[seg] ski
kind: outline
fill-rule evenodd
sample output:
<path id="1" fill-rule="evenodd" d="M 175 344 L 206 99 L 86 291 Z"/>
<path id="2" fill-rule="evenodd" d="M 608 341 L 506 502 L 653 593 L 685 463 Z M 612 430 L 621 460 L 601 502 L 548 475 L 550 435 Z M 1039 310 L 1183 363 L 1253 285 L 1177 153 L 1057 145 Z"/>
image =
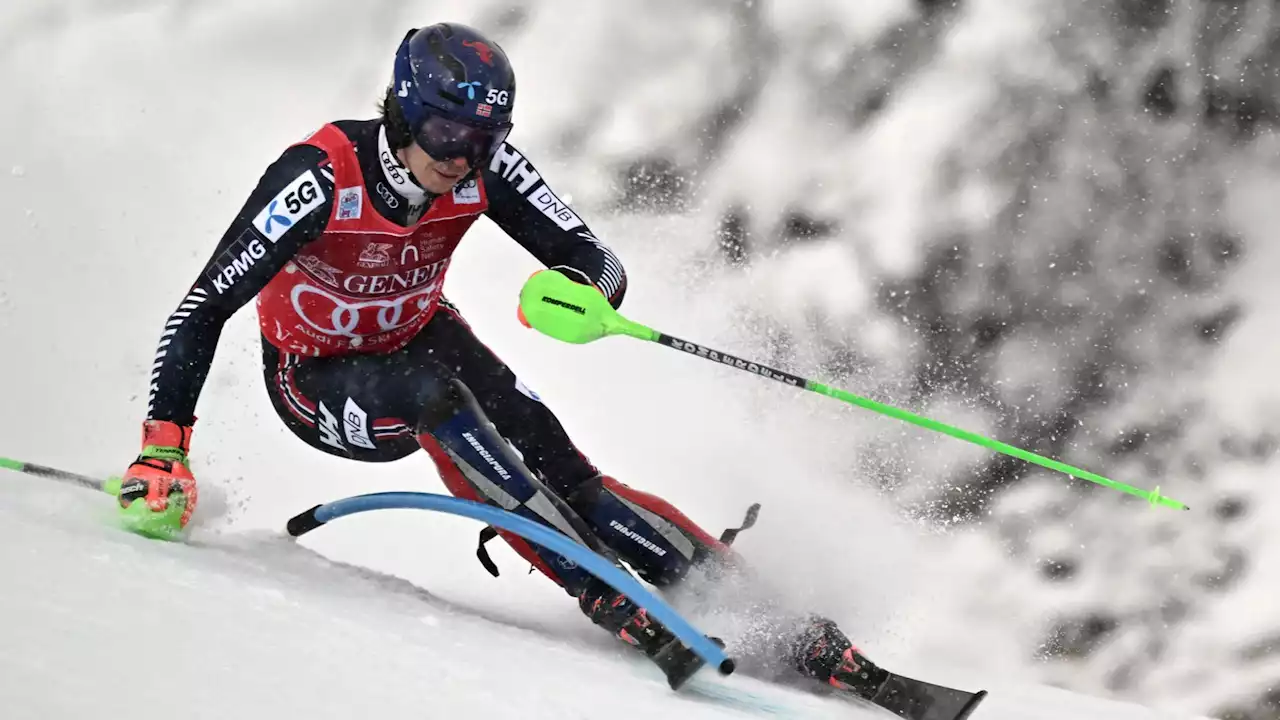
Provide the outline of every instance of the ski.
<path id="1" fill-rule="evenodd" d="M 650 658 L 664 673 L 672 690 L 678 690 L 696 674 L 704 666 L 704 660 L 677 639 L 673 639 Z M 726 647 L 724 641 L 715 637 L 708 638 L 722 649 Z"/>
<path id="2" fill-rule="evenodd" d="M 870 702 L 908 720 L 967 720 L 987 695 L 985 689 L 972 693 L 914 679 L 891 672 Z"/>
<path id="3" fill-rule="evenodd" d="M 656 653 L 650 658 L 661 670 L 665 676 L 671 689 L 678 690 L 704 666 L 704 661 L 677 640 L 673 640 Z"/>

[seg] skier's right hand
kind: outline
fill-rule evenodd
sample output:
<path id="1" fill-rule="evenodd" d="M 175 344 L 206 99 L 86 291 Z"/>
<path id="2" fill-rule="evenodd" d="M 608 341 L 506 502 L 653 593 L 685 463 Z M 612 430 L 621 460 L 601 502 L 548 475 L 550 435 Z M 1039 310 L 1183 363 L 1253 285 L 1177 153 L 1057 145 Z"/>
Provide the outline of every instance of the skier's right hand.
<path id="1" fill-rule="evenodd" d="M 143 423 L 142 451 L 130 466 L 122 479 L 118 496 L 121 518 L 126 528 L 144 536 L 161 539 L 175 539 L 187 525 L 197 505 L 196 483 L 186 464 L 193 429 L 169 421 L 149 420 Z"/>

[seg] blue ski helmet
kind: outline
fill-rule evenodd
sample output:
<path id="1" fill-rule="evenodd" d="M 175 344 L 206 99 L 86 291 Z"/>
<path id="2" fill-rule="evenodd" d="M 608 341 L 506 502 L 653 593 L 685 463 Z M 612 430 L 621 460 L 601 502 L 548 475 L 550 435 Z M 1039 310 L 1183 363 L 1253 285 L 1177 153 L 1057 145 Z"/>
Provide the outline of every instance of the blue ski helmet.
<path id="1" fill-rule="evenodd" d="M 441 23 L 408 32 L 396 54 L 392 84 L 388 92 L 388 105 L 395 105 L 404 124 L 399 129 L 398 146 L 408 145 L 409 137 L 436 161 L 465 157 L 474 168 L 487 163 L 510 132 L 515 95 L 515 76 L 509 60 L 501 48 L 474 29 L 457 23 Z"/>

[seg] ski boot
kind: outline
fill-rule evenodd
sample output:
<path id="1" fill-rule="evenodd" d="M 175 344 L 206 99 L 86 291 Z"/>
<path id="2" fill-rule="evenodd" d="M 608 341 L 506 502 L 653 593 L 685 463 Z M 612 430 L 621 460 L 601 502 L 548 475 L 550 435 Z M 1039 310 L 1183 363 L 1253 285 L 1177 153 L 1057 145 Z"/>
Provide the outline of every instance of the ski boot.
<path id="1" fill-rule="evenodd" d="M 824 683 L 841 695 L 860 701 L 867 701 L 909 720 L 966 720 L 986 695 L 985 691 L 970 693 L 901 676 L 878 667 L 861 654 L 831 620 L 814 616 L 795 640 L 792 657 L 801 672 Z"/>
<path id="2" fill-rule="evenodd" d="M 672 689 L 678 689 L 703 666 L 704 661 L 659 622 L 649 617 L 647 611 L 633 603 L 629 598 L 600 581 L 583 590 L 578 597 L 580 609 L 597 625 L 639 650 L 662 670 Z M 723 647 L 723 643 L 715 638 L 711 639 Z"/>
<path id="3" fill-rule="evenodd" d="M 818 680 L 842 692 L 852 694 L 867 700 L 873 700 L 891 674 L 880 668 L 863 656 L 832 620 L 815 616 L 795 639 L 792 649 L 792 656 L 798 669 L 807 676 Z"/>

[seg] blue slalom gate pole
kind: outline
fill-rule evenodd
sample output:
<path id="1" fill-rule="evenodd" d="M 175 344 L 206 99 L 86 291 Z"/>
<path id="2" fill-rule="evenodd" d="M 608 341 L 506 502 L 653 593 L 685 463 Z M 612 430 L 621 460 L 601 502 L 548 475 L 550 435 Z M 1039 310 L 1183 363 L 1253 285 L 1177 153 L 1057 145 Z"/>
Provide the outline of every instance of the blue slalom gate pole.
<path id="1" fill-rule="evenodd" d="M 340 517 L 382 509 L 422 509 L 471 518 L 510 532 L 568 558 L 645 609 L 683 642 L 692 651 L 722 674 L 730 674 L 736 666 L 723 649 L 696 629 L 673 608 L 630 575 L 593 551 L 555 530 L 510 512 L 468 500 L 428 493 L 408 492 L 386 492 L 355 496 L 316 506 L 290 519 L 286 527 L 291 536 L 298 537 Z"/>

